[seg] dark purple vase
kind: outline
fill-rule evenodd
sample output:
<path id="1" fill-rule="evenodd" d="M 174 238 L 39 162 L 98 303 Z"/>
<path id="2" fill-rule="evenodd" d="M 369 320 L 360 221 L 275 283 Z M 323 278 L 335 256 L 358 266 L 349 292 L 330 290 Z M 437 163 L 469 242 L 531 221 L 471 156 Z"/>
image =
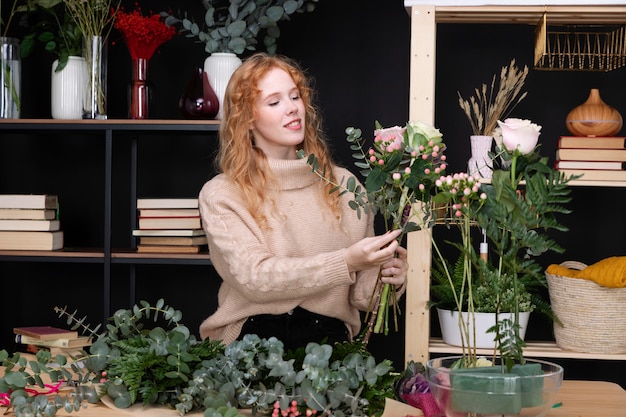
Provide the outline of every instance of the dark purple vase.
<path id="1" fill-rule="evenodd" d="M 208 80 L 207 75 L 202 68 L 198 67 L 194 69 L 192 80 L 188 84 L 183 94 L 179 100 L 179 108 L 183 117 L 187 119 L 214 119 L 219 111 L 219 101 L 215 93 Z"/>

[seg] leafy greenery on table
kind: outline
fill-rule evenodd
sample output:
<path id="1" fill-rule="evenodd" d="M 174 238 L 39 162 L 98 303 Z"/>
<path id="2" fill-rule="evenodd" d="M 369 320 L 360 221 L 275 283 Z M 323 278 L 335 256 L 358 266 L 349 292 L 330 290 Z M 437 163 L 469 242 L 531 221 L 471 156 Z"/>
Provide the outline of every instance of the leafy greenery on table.
<path id="1" fill-rule="evenodd" d="M 100 325 L 92 329 L 85 323 L 86 318 L 79 318 L 65 308 L 57 308 L 60 317 L 66 317 L 69 325 L 93 337 L 95 341 L 81 356 L 52 356 L 49 352 L 39 351 L 35 360 L 28 360 L 19 354 L 10 355 L 5 351 L 0 351 L 0 359 L 7 370 L 0 380 L 0 392 L 12 392 L 10 409 L 19 417 L 43 414 L 53 416 L 58 409 L 79 411 L 82 399 L 97 400 L 99 395 L 108 394 L 117 407 L 125 408 L 137 403 L 163 405 L 176 408 L 182 415 L 192 410 L 204 409 L 206 416 L 234 417 L 240 408 L 251 408 L 257 412 L 270 415 L 276 407 L 285 410 L 295 406 L 303 413 L 310 410 L 340 417 L 347 415 L 361 416 L 382 414 L 386 397 L 393 397 L 394 376 L 389 359 L 378 363 L 358 341 L 334 346 L 312 343 L 294 352 L 284 352 L 282 342 L 275 338 L 261 339 L 253 334 L 225 346 L 218 341 L 197 341 L 182 321 L 182 313 L 159 300 L 154 306 L 144 301 L 130 309 L 116 311 L 104 332 L 98 333 Z M 42 387 L 46 376 L 53 381 L 71 380 L 79 387 L 69 396 L 29 396 L 26 389 L 37 386 Z M 154 322 L 154 327 L 145 330 L 144 322 Z"/>

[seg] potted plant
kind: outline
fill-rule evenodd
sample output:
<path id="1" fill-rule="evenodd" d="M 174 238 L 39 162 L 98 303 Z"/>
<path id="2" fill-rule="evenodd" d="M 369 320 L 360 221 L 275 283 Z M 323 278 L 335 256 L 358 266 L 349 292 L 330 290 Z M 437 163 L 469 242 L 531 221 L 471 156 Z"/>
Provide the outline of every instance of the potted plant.
<path id="1" fill-rule="evenodd" d="M 205 44 L 205 51 L 211 55 L 205 59 L 204 70 L 207 74 L 209 82 L 217 95 L 220 106 L 217 118 L 221 118 L 225 88 L 232 74 L 241 63 L 240 56 L 247 52 L 256 51 L 262 37 L 265 50 L 271 54 L 275 53 L 277 48 L 276 40 L 281 36 L 278 22 L 289 19 L 294 13 L 312 12 L 319 0 L 246 0 L 235 2 L 224 0 L 205 0 L 201 2 L 206 9 L 202 27 L 186 14 L 176 16 L 167 11 L 161 13 L 165 18 L 166 24 L 179 26 L 182 33 L 189 37 L 196 38 L 200 42 Z"/>
<path id="2" fill-rule="evenodd" d="M 37 43 L 42 43 L 45 51 L 54 55 L 58 58 L 52 63 L 51 82 L 51 113 L 53 119 L 82 119 L 82 103 L 85 87 L 84 75 L 86 71 L 85 61 L 82 56 L 83 40 L 82 32 L 68 11 L 63 0 L 34 0 L 17 8 L 17 12 L 24 13 L 23 17 L 20 21 L 20 25 L 27 27 L 29 32 L 25 36 L 21 43 L 21 55 L 25 58 L 31 55 Z"/>
<path id="3" fill-rule="evenodd" d="M 548 230 L 566 231 L 556 216 L 570 212 L 562 205 L 569 201 L 567 183 L 571 180 L 549 166 L 547 159 L 540 157 L 536 147 L 540 127 L 528 120 L 507 119 L 499 124 L 502 130 L 503 148 L 497 150 L 512 163 L 509 170 L 495 169 L 489 184 L 481 183 L 478 177 L 461 174 L 444 178 L 438 182 L 440 189 L 433 201 L 451 206 L 453 213 L 450 223 L 456 224 L 461 229 L 461 242 L 452 244 L 459 250 L 462 261 L 451 271 L 443 260 L 441 264 L 458 310 L 467 309 L 467 316 L 458 320 L 464 353 L 461 357 L 433 359 L 427 364 L 429 379 L 442 409 L 476 413 L 516 415 L 524 408 L 545 406 L 547 391 L 556 392 L 562 378 L 562 369 L 558 365 L 535 361 L 531 363 L 524 358 L 523 351 L 525 344 L 520 335 L 519 315 L 523 304 L 528 302 L 527 283 L 543 285 L 542 269 L 533 258 L 547 251 L 562 252 L 561 247 L 547 235 Z M 479 357 L 472 337 L 474 317 L 480 296 L 477 290 L 484 287 L 493 289 L 492 306 L 496 314 L 495 325 L 489 330 L 494 333 L 495 347 L 493 356 L 488 359 Z M 486 258 L 481 259 L 472 240 L 472 224 L 483 230 L 490 248 Z M 504 307 L 513 314 L 509 317 L 501 317 Z M 510 296 L 500 297 L 502 289 L 512 291 Z M 435 243 L 437 254 L 442 256 Z M 461 278 L 452 278 L 460 274 Z"/>

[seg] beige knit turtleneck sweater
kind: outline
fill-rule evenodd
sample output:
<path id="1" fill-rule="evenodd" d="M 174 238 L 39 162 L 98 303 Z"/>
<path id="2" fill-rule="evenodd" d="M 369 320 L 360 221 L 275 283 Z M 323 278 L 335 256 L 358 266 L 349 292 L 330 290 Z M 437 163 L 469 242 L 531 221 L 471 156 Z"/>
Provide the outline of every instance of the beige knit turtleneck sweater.
<path id="1" fill-rule="evenodd" d="M 250 214 L 233 182 L 222 174 L 208 181 L 201 190 L 199 198 L 203 224 L 207 235 L 212 263 L 223 280 L 218 296 L 218 309 L 200 325 L 201 337 L 230 343 L 238 337 L 243 324 L 248 317 L 259 314 L 283 314 L 298 306 L 313 312 L 343 320 L 353 337 L 360 331 L 360 310 L 366 310 L 377 276 L 378 268 L 350 274 L 344 258 L 345 249 L 362 238 L 373 235 L 373 215 L 364 215 L 358 220 L 356 212 L 348 207 L 349 194 L 342 197 L 343 218 L 340 223 L 333 219 L 329 211 L 323 204 L 317 190 L 321 183 L 320 178 L 313 173 L 305 160 L 269 160 L 269 165 L 278 181 L 280 190 L 272 194 L 275 206 L 268 201 L 262 208 L 266 214 L 269 228 L 261 229 Z M 353 176 L 347 169 L 335 168 L 335 174 L 338 179 Z"/>

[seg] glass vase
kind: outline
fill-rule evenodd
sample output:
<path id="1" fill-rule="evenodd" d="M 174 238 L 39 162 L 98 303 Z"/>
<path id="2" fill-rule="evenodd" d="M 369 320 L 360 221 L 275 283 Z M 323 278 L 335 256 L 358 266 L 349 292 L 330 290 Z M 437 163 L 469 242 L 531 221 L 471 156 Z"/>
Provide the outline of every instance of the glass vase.
<path id="1" fill-rule="evenodd" d="M 148 66 L 149 60 L 144 58 L 132 58 L 132 80 L 129 89 L 129 119 L 149 119 L 149 109 L 152 98 L 152 91 L 153 89 L 147 79 Z"/>
<path id="2" fill-rule="evenodd" d="M 19 50 L 19 39 L 8 37 L 0 37 L 0 64 L 1 68 L 0 75 L 0 118 L 11 119 L 16 119 L 20 117 L 21 107 L 21 60 Z"/>
<path id="3" fill-rule="evenodd" d="M 183 94 L 179 100 L 179 108 L 183 117 L 187 119 L 214 119 L 217 115 L 220 108 L 218 98 L 209 81 L 206 73 L 202 68 L 198 67 L 194 69 L 191 80 L 187 85 Z"/>
<path id="4" fill-rule="evenodd" d="M 85 97 L 83 103 L 83 119 L 107 119 L 107 40 L 102 36 L 91 36 L 86 38 L 83 51 L 87 70 Z"/>

